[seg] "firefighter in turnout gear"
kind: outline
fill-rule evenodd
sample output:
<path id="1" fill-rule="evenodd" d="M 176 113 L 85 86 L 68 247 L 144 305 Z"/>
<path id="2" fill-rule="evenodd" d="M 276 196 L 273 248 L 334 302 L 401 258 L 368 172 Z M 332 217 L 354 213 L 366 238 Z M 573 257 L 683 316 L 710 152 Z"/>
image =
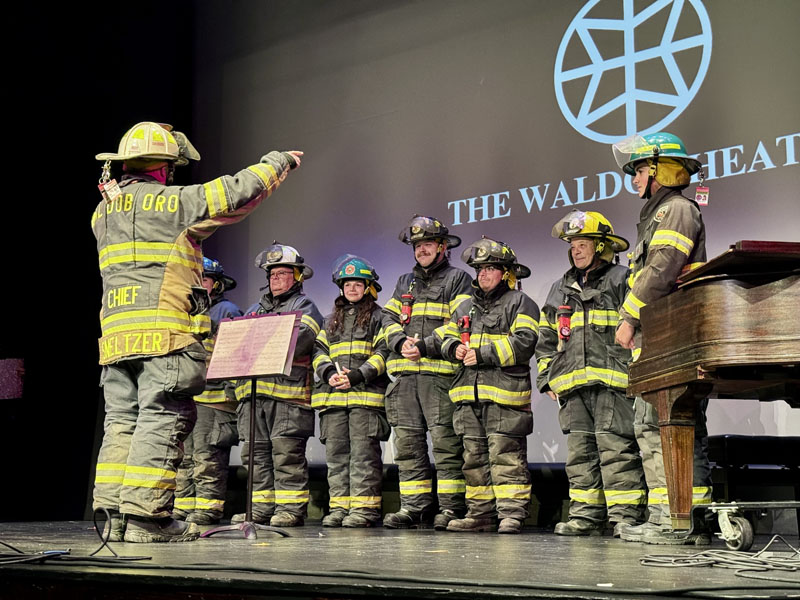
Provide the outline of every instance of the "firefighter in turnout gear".
<path id="1" fill-rule="evenodd" d="M 192 430 L 197 415 L 193 397 L 205 388 L 206 351 L 201 342 L 209 334 L 208 295 L 201 285 L 203 268 L 201 242 L 220 226 L 232 224 L 246 217 L 281 184 L 290 169 L 299 165 L 302 152 L 273 152 L 233 176 L 224 176 L 202 185 L 172 186 L 173 167 L 201 158 L 185 136 L 166 125 L 145 121 L 132 127 L 123 137 L 118 152 L 96 155 L 105 162 L 100 187 L 102 198 L 92 218 L 103 285 L 100 350 L 106 414 L 94 485 L 94 509 L 106 508 L 112 516 L 109 527 L 111 541 L 146 542 L 190 541 L 200 535 L 196 524 L 177 521 L 171 517 L 176 483 L 176 472 L 183 456 L 183 442 Z M 111 162 L 122 160 L 124 175 L 118 184 L 110 178 Z"/>
<path id="2" fill-rule="evenodd" d="M 449 521 L 447 531 L 494 531 L 499 517 L 499 533 L 518 534 L 528 514 L 531 497 L 531 479 L 527 461 L 527 437 L 532 431 L 530 360 L 533 356 L 537 338 L 539 309 L 535 302 L 515 287 L 518 281 L 531 275 L 530 269 L 518 263 L 513 250 L 506 244 L 484 237 L 464 250 L 461 259 L 476 270 L 472 297 L 460 305 L 449 322 L 435 332 L 434 338 L 443 356 L 461 363 L 448 394 L 455 407 L 454 428 L 463 441 L 467 513 L 465 518 Z"/>
<path id="3" fill-rule="evenodd" d="M 197 419 L 193 432 L 184 443 L 184 458 L 177 475 L 177 487 L 173 517 L 202 525 L 218 524 L 223 515 L 231 447 L 238 444 L 239 438 L 237 429 L 236 402 L 233 382 L 207 382 L 204 391 L 196 397 Z M 237 284 L 233 278 L 225 274 L 222 265 L 217 261 L 204 256 L 202 284 L 210 296 L 211 335 L 202 342 L 210 359 L 220 321 L 241 316 L 242 312 L 235 304 L 225 298 L 224 293 L 235 288 Z"/>
<path id="4" fill-rule="evenodd" d="M 615 536 L 624 524 L 639 524 L 642 520 L 646 501 L 644 477 L 633 425 L 633 401 L 625 397 L 631 351 L 615 345 L 615 333 L 621 305 L 627 292 L 627 268 L 614 263 L 615 256 L 629 247 L 628 242 L 615 234 L 610 222 L 601 213 L 572 211 L 553 227 L 552 236 L 570 243 L 568 255 L 571 268 L 552 285 L 540 316 L 540 333 L 536 348 L 538 369 L 537 388 L 559 403 L 559 422 L 567 438 L 567 471 L 570 499 L 569 520 L 556 525 L 555 534 L 571 536 L 601 535 L 607 520 L 615 526 Z"/>
<path id="5" fill-rule="evenodd" d="M 334 312 L 325 319 L 325 323 L 316 340 L 313 365 L 319 380 L 312 395 L 312 406 L 320 411 L 320 439 L 325 446 L 330 500 L 330 513 L 323 518 L 322 525 L 328 527 L 371 527 L 381 522 L 382 468 L 381 441 L 387 441 L 391 431 L 384 411 L 384 395 L 389 382 L 386 372 L 387 349 L 383 332 L 380 306 L 375 302 L 380 288 L 375 268 L 362 258 L 348 254 L 335 261 L 332 277 L 340 292 L 334 303 Z"/>
<path id="6" fill-rule="evenodd" d="M 251 380 L 239 380 L 236 389 L 236 396 L 240 403 L 238 409 L 238 428 L 244 443 L 242 458 L 244 464 L 248 464 L 250 450 L 254 452 L 253 521 L 279 527 L 300 526 L 304 524 L 309 499 L 306 451 L 307 441 L 314 433 L 314 413 L 311 407 L 311 354 L 323 320 L 316 306 L 303 292 L 303 282 L 313 276 L 313 272 L 294 247 L 273 242 L 272 246 L 261 252 L 255 259 L 256 266 L 267 271 L 268 290 L 261 299 L 247 310 L 246 314 L 283 313 L 296 310 L 303 313 L 294 353 L 291 374 L 257 378 L 256 388 L 256 409 L 255 440 L 249 441 Z M 245 514 L 233 516 L 232 522 L 244 521 Z"/>
<path id="7" fill-rule="evenodd" d="M 447 396 L 457 365 L 441 356 L 433 340 L 433 331 L 448 321 L 461 303 L 470 297 L 471 289 L 470 276 L 462 270 L 451 266 L 448 259 L 448 250 L 459 245 L 462 241 L 436 219 L 416 215 L 400 233 L 400 241 L 413 247 L 416 264 L 411 272 L 400 277 L 392 297 L 383 309 L 383 325 L 390 354 L 386 369 L 395 380 L 387 388 L 386 403 L 387 417 L 394 430 L 395 460 L 399 468 L 401 509 L 397 512 L 385 515 L 383 523 L 386 528 L 415 528 L 428 519 L 434 506 L 432 473 L 428 454 L 427 433 L 430 432 L 436 472 L 439 512 L 434 519 L 434 528 L 444 530 L 451 519 L 462 517 L 465 511 L 462 445 L 453 428 L 452 418 L 454 407 Z"/>
<path id="8" fill-rule="evenodd" d="M 701 169 L 700 162 L 689 156 L 682 141 L 674 135 L 662 132 L 643 136 L 634 136 L 612 146 L 615 158 L 625 173 L 632 176 L 639 195 L 645 201 L 637 227 L 637 243 L 630 257 L 629 291 L 620 310 L 621 321 L 616 332 L 616 341 L 621 346 L 632 350 L 635 361 L 641 350 L 640 310 L 646 305 L 672 292 L 680 275 L 706 262 L 705 229 L 697 202 L 680 194 L 690 184 L 690 177 Z M 621 537 L 627 540 L 658 544 L 709 544 L 711 540 L 702 522 L 688 535 L 671 531 L 671 526 L 660 435 L 655 407 L 636 397 L 635 404 L 635 426 L 637 442 L 641 450 L 648 491 L 649 521 L 641 525 L 621 528 Z M 706 400 L 698 407 L 694 449 L 693 504 L 699 505 L 711 503 L 710 469 L 707 452 Z"/>

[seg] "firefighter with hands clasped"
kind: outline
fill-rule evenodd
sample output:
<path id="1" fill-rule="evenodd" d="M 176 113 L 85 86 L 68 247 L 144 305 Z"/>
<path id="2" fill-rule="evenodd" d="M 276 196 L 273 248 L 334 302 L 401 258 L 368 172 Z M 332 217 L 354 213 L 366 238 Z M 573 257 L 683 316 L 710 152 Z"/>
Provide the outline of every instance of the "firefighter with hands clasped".
<path id="1" fill-rule="evenodd" d="M 399 467 L 401 507 L 398 512 L 385 515 L 383 523 L 386 528 L 402 528 L 417 527 L 428 519 L 433 507 L 431 467 L 428 454 L 427 433 L 430 432 L 437 478 L 439 512 L 434 519 L 434 528 L 443 531 L 451 520 L 463 516 L 465 510 L 462 445 L 453 428 L 452 418 L 454 407 L 447 396 L 457 365 L 441 356 L 433 339 L 433 331 L 447 322 L 461 303 L 469 298 L 471 292 L 470 277 L 466 272 L 450 265 L 447 252 L 461 243 L 441 222 L 433 218 L 416 215 L 400 233 L 400 241 L 413 247 L 416 264 L 411 272 L 399 277 L 393 296 L 383 309 L 383 324 L 390 354 L 386 369 L 395 380 L 387 388 L 386 403 L 387 417 L 395 432 L 395 461 Z"/>
<path id="2" fill-rule="evenodd" d="M 193 432 L 185 442 L 185 455 L 177 474 L 177 487 L 173 517 L 202 525 L 212 525 L 218 523 L 223 515 L 231 447 L 239 444 L 236 411 L 237 406 L 233 382 L 206 382 L 205 390 L 195 398 L 197 405 L 197 419 Z M 202 342 L 210 356 L 213 350 L 219 325 L 222 320 L 240 317 L 243 313 L 236 305 L 225 297 L 225 292 L 234 289 L 237 284 L 233 278 L 227 275 L 219 261 L 204 257 L 202 284 L 210 296 L 211 335 Z"/>
<path id="3" fill-rule="evenodd" d="M 450 521 L 446 530 L 469 532 L 494 531 L 500 518 L 498 533 L 517 534 L 528 515 L 531 498 L 531 480 L 527 462 L 527 437 L 532 431 L 530 360 L 533 356 L 538 333 L 538 308 L 534 301 L 515 287 L 518 281 L 531 275 L 530 269 L 518 263 L 513 250 L 506 244 L 485 237 L 466 248 L 461 259 L 477 271 L 472 297 L 459 306 L 449 323 L 436 331 L 434 338 L 443 356 L 461 363 L 448 395 L 455 406 L 454 429 L 463 440 L 467 517 Z"/>
<path id="4" fill-rule="evenodd" d="M 106 412 L 103 440 L 97 461 L 93 507 L 108 510 L 112 518 L 106 529 L 111 541 L 146 542 L 186 542 L 199 537 L 198 525 L 172 519 L 176 474 L 183 455 L 183 441 L 190 435 L 196 419 L 194 396 L 204 391 L 207 353 L 201 342 L 209 334 L 208 295 L 201 285 L 203 269 L 201 243 L 220 226 L 232 224 L 246 217 L 281 184 L 290 169 L 299 165 L 302 152 L 273 152 L 233 176 L 223 176 L 205 184 L 181 186 L 171 184 L 175 167 L 201 158 L 186 136 L 161 123 L 144 122 L 134 125 L 121 140 L 117 153 L 98 154 L 96 158 L 105 162 L 99 186 L 102 197 L 92 218 L 103 285 L 101 320 L 100 359 Z M 124 174 L 118 185 L 110 176 L 111 162 L 121 160 Z"/>
<path id="5" fill-rule="evenodd" d="M 383 332 L 380 306 L 376 302 L 380 286 L 375 268 L 362 258 L 348 254 L 335 261 L 332 277 L 340 292 L 334 303 L 334 312 L 326 318 L 315 344 L 313 366 L 319 379 L 312 395 L 312 406 L 320 411 L 320 439 L 325 446 L 330 500 L 330 513 L 323 518 L 322 525 L 328 527 L 371 527 L 381 522 L 382 471 L 381 442 L 388 440 L 391 431 L 384 411 L 384 394 L 389 382 L 386 372 L 387 349 Z"/>
<path id="6" fill-rule="evenodd" d="M 616 537 L 625 524 L 635 525 L 642 522 L 645 502 L 644 477 L 633 425 L 633 401 L 625 396 L 631 351 L 615 345 L 615 332 L 619 317 L 618 311 L 627 293 L 627 268 L 614 263 L 615 256 L 629 247 L 628 241 L 615 234 L 610 222 L 599 212 L 572 211 L 554 226 L 551 235 L 569 243 L 568 257 L 571 267 L 550 289 L 540 317 L 540 333 L 536 348 L 538 368 L 537 388 L 559 403 L 559 423 L 567 438 L 566 470 L 569 481 L 570 508 L 568 521 L 556 524 L 556 535 L 573 536 L 601 535 L 607 520 L 613 524 Z"/>
<path id="7" fill-rule="evenodd" d="M 316 306 L 303 292 L 303 282 L 313 276 L 313 271 L 293 247 L 275 242 L 256 256 L 255 266 L 266 271 L 268 289 L 261 299 L 247 310 L 245 314 L 261 314 L 300 311 L 302 315 L 290 374 L 256 378 L 255 440 L 246 439 L 250 431 L 250 416 L 251 380 L 239 380 L 235 394 L 240 403 L 238 409 L 238 429 L 244 440 L 242 459 L 244 464 L 249 464 L 249 452 L 254 452 L 252 516 L 254 522 L 279 527 L 300 526 L 304 524 L 309 499 L 306 448 L 308 438 L 314 434 L 315 422 L 311 401 L 311 356 L 316 338 L 322 324 L 322 317 Z M 233 523 L 245 521 L 245 514 L 236 514 L 232 519 Z"/>
<path id="8" fill-rule="evenodd" d="M 616 341 L 621 347 L 633 350 L 634 361 L 639 354 L 642 343 L 639 317 L 642 308 L 672 292 L 680 275 L 706 261 L 705 230 L 698 204 L 680 193 L 690 184 L 690 177 L 701 169 L 701 163 L 688 155 L 682 141 L 674 135 L 661 132 L 627 139 L 613 145 L 614 158 L 626 174 L 631 175 L 639 196 L 645 201 L 637 228 L 637 243 L 631 256 L 629 291 L 620 310 L 621 321 L 616 332 Z M 626 540 L 658 544 L 710 544 L 710 536 L 700 518 L 691 534 L 672 531 L 669 510 L 660 434 L 656 408 L 641 398 L 635 398 L 635 421 L 636 438 L 642 453 L 643 465 L 648 488 L 649 521 L 645 524 L 621 528 L 621 537 Z M 707 452 L 706 399 L 698 406 L 694 448 L 693 505 L 703 505 L 711 502 L 710 467 Z"/>

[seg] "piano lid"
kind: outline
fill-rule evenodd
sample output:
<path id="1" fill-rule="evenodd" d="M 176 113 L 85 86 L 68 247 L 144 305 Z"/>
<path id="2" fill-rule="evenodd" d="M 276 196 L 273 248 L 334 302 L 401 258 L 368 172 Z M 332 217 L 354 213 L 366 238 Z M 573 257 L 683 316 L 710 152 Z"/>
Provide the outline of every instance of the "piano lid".
<path id="1" fill-rule="evenodd" d="M 769 273 L 782 274 L 788 274 L 792 272 L 800 272 L 800 243 L 792 242 L 743 240 L 731 245 L 729 249 L 705 263 L 679 277 L 677 283 L 682 287 L 691 283 L 712 278 L 731 277 L 753 275 L 763 276 Z"/>

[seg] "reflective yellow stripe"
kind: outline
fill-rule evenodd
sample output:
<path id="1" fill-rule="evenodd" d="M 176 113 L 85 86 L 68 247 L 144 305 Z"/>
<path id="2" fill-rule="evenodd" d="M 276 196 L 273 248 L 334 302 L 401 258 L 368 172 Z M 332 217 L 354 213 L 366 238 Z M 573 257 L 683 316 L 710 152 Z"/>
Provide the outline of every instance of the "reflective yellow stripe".
<path id="1" fill-rule="evenodd" d="M 484 486 L 474 486 L 466 485 L 466 499 L 471 500 L 492 500 L 496 497 L 492 485 Z"/>
<path id="2" fill-rule="evenodd" d="M 384 308 L 389 311 L 399 315 L 401 312 L 402 303 L 396 298 L 392 298 L 385 304 Z M 398 327 L 400 325 L 394 324 Z"/>
<path id="3" fill-rule="evenodd" d="M 169 242 L 125 242 L 125 243 L 107 245 L 99 251 L 98 258 L 101 271 L 114 264 L 120 264 L 128 262 L 149 262 L 178 264 L 193 269 L 197 269 L 202 262 L 202 252 L 190 246 L 185 246 Z"/>
<path id="4" fill-rule="evenodd" d="M 547 368 L 549 364 L 552 360 L 552 357 L 544 357 L 537 360 L 537 368 L 539 375 Z"/>
<path id="5" fill-rule="evenodd" d="M 589 315 L 590 323 L 599 326 L 616 326 L 619 320 L 619 313 L 614 310 L 590 310 Z"/>
<path id="6" fill-rule="evenodd" d="M 384 358 L 380 355 L 374 355 L 367 359 L 366 363 L 370 365 L 375 368 L 378 374 L 382 374 L 386 372 L 386 364 Z"/>
<path id="7" fill-rule="evenodd" d="M 293 386 L 279 384 L 274 382 L 268 382 L 257 378 L 256 394 L 278 398 L 292 400 L 310 401 L 311 390 L 310 386 L 301 384 L 297 387 Z M 245 381 L 236 387 L 236 397 L 239 399 L 249 399 L 251 391 L 250 381 Z"/>
<path id="8" fill-rule="evenodd" d="M 510 328 L 510 332 L 514 332 L 518 329 L 523 328 L 530 329 L 538 333 L 539 329 L 539 323 L 533 318 L 525 314 L 518 314 L 515 318 Z"/>
<path id="9" fill-rule="evenodd" d="M 640 300 L 631 292 L 628 293 L 623 304 L 623 309 L 636 319 L 639 319 L 640 309 L 647 304 Z"/>
<path id="10" fill-rule="evenodd" d="M 271 504 L 275 502 L 275 490 L 254 490 L 252 496 L 252 503 L 266 503 Z"/>
<path id="11" fill-rule="evenodd" d="M 517 392 L 504 390 L 500 388 L 483 384 L 478 384 L 478 398 L 475 397 L 475 393 L 474 386 L 462 386 L 451 388 L 449 393 L 450 397 L 453 402 L 488 400 L 503 405 L 515 407 L 525 407 L 530 405 L 531 391 L 527 390 Z"/>
<path id="12" fill-rule="evenodd" d="M 492 487 L 496 498 L 499 499 L 530 499 L 531 491 L 531 485 L 512 485 L 508 484 L 506 485 L 496 485 Z"/>
<path id="13" fill-rule="evenodd" d="M 463 302 L 471 298 L 470 294 L 459 294 L 449 302 L 448 306 L 449 306 L 450 315 L 452 315 Z"/>
<path id="14" fill-rule="evenodd" d="M 224 500 L 214 499 L 200 498 L 199 497 L 195 499 L 196 501 L 195 510 L 222 510 L 224 507 Z"/>
<path id="15" fill-rule="evenodd" d="M 648 496 L 648 504 L 661 505 L 669 505 L 668 499 L 667 488 L 654 488 L 649 491 Z"/>
<path id="16" fill-rule="evenodd" d="M 356 390 L 351 389 L 347 390 L 331 392 L 313 392 L 311 399 L 311 404 L 312 408 L 343 407 L 360 406 L 380 408 L 384 406 L 384 394 L 380 393 Z"/>
<path id="17" fill-rule="evenodd" d="M 191 497 L 175 497 L 174 502 L 174 508 L 188 512 L 193 511 L 196 505 L 195 498 Z"/>
<path id="18" fill-rule="evenodd" d="M 405 481 L 400 481 L 399 483 L 400 495 L 413 495 L 432 492 L 432 480 L 428 479 L 429 480 Z"/>
<path id="19" fill-rule="evenodd" d="M 592 505 L 606 505 L 603 489 L 588 489 L 586 490 L 570 488 L 569 491 L 569 496 L 571 501 Z"/>
<path id="20" fill-rule="evenodd" d="M 387 371 L 392 374 L 413 373 L 433 374 L 442 375 L 451 375 L 455 373 L 457 366 L 453 363 L 448 361 L 436 359 L 423 358 L 418 361 L 411 361 L 406 359 L 399 358 L 387 361 Z"/>
<path id="21" fill-rule="evenodd" d="M 206 404 L 223 403 L 229 401 L 229 400 L 224 389 L 220 390 L 212 390 L 206 389 L 199 395 L 194 398 L 196 402 Z"/>
<path id="22" fill-rule="evenodd" d="M 540 313 L 539 328 L 549 328 L 555 331 L 557 330 L 556 322 L 550 322 L 547 317 L 547 316 L 543 310 Z"/>
<path id="23" fill-rule="evenodd" d="M 550 388 L 557 394 L 561 394 L 578 386 L 598 382 L 614 388 L 625 389 L 628 384 L 628 373 L 624 372 L 588 366 L 584 368 L 578 369 L 554 378 L 549 381 Z"/>
<path id="24" fill-rule="evenodd" d="M 384 332 L 384 336 L 387 344 L 389 343 L 389 335 L 403 334 L 403 330 L 401 326 L 397 324 L 393 323 L 386 327 Z"/>
<path id="25" fill-rule="evenodd" d="M 369 355 L 372 351 L 372 343 L 365 341 L 354 341 L 350 342 L 339 342 L 334 344 L 329 347 L 329 355 L 333 358 L 347 355 L 356 354 Z"/>
<path id="26" fill-rule="evenodd" d="M 500 366 L 507 366 L 515 364 L 515 358 L 512 346 L 507 338 L 506 339 L 495 341 L 493 345 L 499 360 Z"/>
<path id="27" fill-rule="evenodd" d="M 275 504 L 300 504 L 307 503 L 309 499 L 309 490 L 275 490 Z"/>
<path id="28" fill-rule="evenodd" d="M 437 494 L 448 493 L 453 494 L 460 493 L 464 493 L 466 489 L 466 482 L 463 480 L 437 480 Z"/>
<path id="29" fill-rule="evenodd" d="M 320 329 L 320 326 L 314 318 L 308 315 L 304 314 L 301 318 L 301 323 L 307 326 L 313 331 L 315 336 L 316 336 Z"/>
<path id="30" fill-rule="evenodd" d="M 355 509 L 359 508 L 380 509 L 381 505 L 381 496 L 355 496 L 351 498 L 351 508 Z"/>
<path id="31" fill-rule="evenodd" d="M 654 234 L 650 242 L 650 247 L 657 246 L 668 246 L 676 248 L 687 256 L 689 256 L 694 246 L 694 242 L 689 238 L 675 231 L 669 230 L 657 230 Z"/>
<path id="32" fill-rule="evenodd" d="M 449 308 L 449 304 L 438 303 L 436 302 L 422 301 L 413 305 L 412 314 L 414 317 L 421 316 L 443 319 L 449 319 L 451 312 Z"/>
<path id="33" fill-rule="evenodd" d="M 710 487 L 698 487 L 692 487 L 693 498 L 692 499 L 692 504 L 695 505 L 710 504 L 712 499 L 711 494 L 712 491 Z"/>
<path id="34" fill-rule="evenodd" d="M 334 510 L 335 508 L 348 510 L 351 506 L 351 497 L 347 496 L 335 497 L 331 496 L 329 500 L 329 507 Z"/>
<path id="35" fill-rule="evenodd" d="M 644 505 L 646 502 L 646 495 L 645 490 L 605 490 L 606 503 L 610 507 L 616 505 Z"/>
<path id="36" fill-rule="evenodd" d="M 276 170 L 271 164 L 265 163 L 260 163 L 248 167 L 248 170 L 256 175 L 265 185 L 269 194 L 271 194 L 277 186 L 279 181 L 279 177 Z"/>

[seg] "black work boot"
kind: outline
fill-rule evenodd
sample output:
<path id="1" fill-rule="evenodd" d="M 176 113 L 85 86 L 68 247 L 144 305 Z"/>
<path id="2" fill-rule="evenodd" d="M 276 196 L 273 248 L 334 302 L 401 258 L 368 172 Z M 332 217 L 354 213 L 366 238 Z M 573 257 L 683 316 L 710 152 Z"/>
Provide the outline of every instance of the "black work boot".
<path id="1" fill-rule="evenodd" d="M 562 536 L 597 536 L 602 535 L 604 528 L 604 524 L 592 522 L 584 519 L 570 519 L 566 522 L 561 522 L 555 525 L 554 534 Z"/>
<path id="2" fill-rule="evenodd" d="M 434 529 L 438 531 L 443 531 L 447 529 L 447 526 L 451 521 L 459 518 L 459 515 L 454 511 L 450 509 L 445 509 L 435 516 L 433 523 Z"/>
<path id="3" fill-rule="evenodd" d="M 199 537 L 200 531 L 196 524 L 179 521 L 169 517 L 157 518 L 134 515 L 128 515 L 128 521 L 124 536 L 124 542 L 137 543 L 178 542 L 193 541 Z"/>
<path id="4" fill-rule="evenodd" d="M 347 515 L 346 511 L 341 509 L 336 509 L 332 511 L 322 519 L 322 523 L 323 527 L 341 527 L 345 518 Z"/>
<path id="5" fill-rule="evenodd" d="M 122 542 L 124 537 L 128 519 L 128 515 L 123 515 L 116 511 L 109 511 L 110 519 L 105 523 L 103 531 L 103 537 L 107 539 L 108 542 Z"/>
<path id="6" fill-rule="evenodd" d="M 420 526 L 422 522 L 421 515 L 420 513 L 413 512 L 405 508 L 401 508 L 397 513 L 389 513 L 384 516 L 383 522 L 383 526 L 387 528 L 405 529 L 410 528 L 415 528 Z"/>
<path id="7" fill-rule="evenodd" d="M 194 523 L 198 525 L 205 526 L 214 525 L 220 523 L 221 518 L 218 514 L 211 511 L 202 510 L 193 512 L 184 520 L 188 523 Z"/>
<path id="8" fill-rule="evenodd" d="M 490 517 L 468 517 L 461 519 L 454 519 L 449 522 L 447 526 L 447 531 L 464 532 L 493 532 L 496 528 L 495 520 Z"/>

